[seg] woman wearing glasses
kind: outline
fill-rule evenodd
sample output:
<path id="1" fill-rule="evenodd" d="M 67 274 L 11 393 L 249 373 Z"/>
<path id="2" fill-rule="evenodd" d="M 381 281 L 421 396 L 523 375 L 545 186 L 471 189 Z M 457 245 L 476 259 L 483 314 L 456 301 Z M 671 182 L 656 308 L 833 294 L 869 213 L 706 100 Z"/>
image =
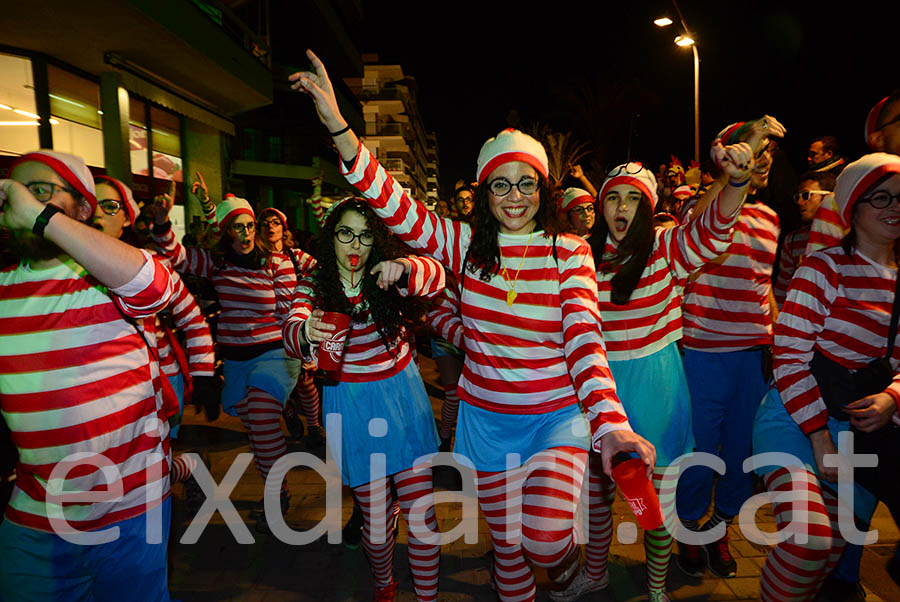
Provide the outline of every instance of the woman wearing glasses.
<path id="1" fill-rule="evenodd" d="M 776 388 L 771 389 L 757 412 L 753 435 L 754 453 L 778 452 L 787 453 L 786 465 L 756 468 L 770 492 L 801 492 L 802 498 L 773 505 L 779 533 L 787 529 L 798 535 L 777 544 L 767 559 L 761 578 L 762 600 L 811 600 L 838 559 L 845 543 L 838 526 L 837 467 L 825 465 L 825 455 L 837 453 L 838 434 L 853 427 L 861 432 L 896 438 L 900 397 L 900 342 L 889 328 L 896 292 L 898 260 L 895 249 L 900 235 L 900 157 L 876 152 L 849 164 L 837 178 L 834 197 L 843 222 L 852 226 L 841 245 L 814 252 L 806 258 L 792 279 L 774 333 L 774 371 Z M 826 407 L 819 379 L 846 368 L 856 372 L 887 353 L 890 336 L 895 338 L 884 388 L 837 408 Z M 871 495 L 859 485 L 869 487 L 897 511 L 897 446 L 890 454 L 880 455 L 878 467 L 855 471 L 854 512 L 865 524 L 875 506 Z M 867 453 L 856 438 L 855 453 Z M 823 361 L 832 366 L 821 372 L 817 365 Z"/>
<path id="2" fill-rule="evenodd" d="M 315 271 L 301 280 L 294 294 L 291 312 L 284 324 L 284 344 L 290 356 L 312 360 L 312 348 L 332 336 L 334 325 L 322 321 L 324 312 L 336 312 L 351 316 L 350 330 L 345 341 L 340 373 L 331 375 L 338 383 L 323 389 L 325 415 L 340 415 L 340 437 L 331 432 L 328 441 L 334 457 L 340 457 L 343 482 L 351 488 L 363 515 L 363 545 L 376 582 L 376 600 L 392 600 L 397 586 L 392 569 L 394 539 L 391 485 L 396 489 L 400 508 L 409 526 L 409 561 L 418 600 L 436 600 L 440 554 L 439 535 L 432 502 L 432 476 L 428 458 L 439 449 L 431 405 L 411 353 L 403 323 L 407 297 L 434 295 L 444 287 L 444 270 L 437 261 L 427 257 L 405 256 L 364 200 L 350 198 L 333 205 L 326 216 L 319 244 L 320 263 Z M 383 457 L 383 470 L 378 474 L 371 463 L 375 457 Z"/>
<path id="3" fill-rule="evenodd" d="M 460 282 L 466 358 L 458 390 L 461 401 L 454 452 L 465 456 L 476 467 L 479 504 L 489 524 L 494 549 L 492 583 L 502 600 L 533 600 L 535 593 L 533 565 L 545 567 L 554 586 L 565 588 L 578 572 L 579 551 L 573 536 L 573 521 L 589 447 L 600 448 L 607 471 L 616 452 L 634 450 L 652 467 L 656 456 L 651 445 L 633 433 L 619 402 L 607 367 L 596 304 L 596 276 L 586 241 L 563 233 L 549 188 L 547 154 L 540 143 L 521 132 L 507 129 L 485 143 L 477 161 L 474 226 L 437 217 L 422 204 L 410 198 L 360 143 L 340 114 L 330 81 L 319 59 L 307 52 L 316 71 L 292 74 L 293 87 L 310 94 L 340 153 L 346 178 L 361 191 L 377 214 L 400 239 L 447 265 Z"/>
<path id="4" fill-rule="evenodd" d="M 596 222 L 595 198 L 591 193 L 583 189 L 573 187 L 565 190 L 560 203 L 560 212 L 566 216 L 571 227 L 569 231 L 586 239 L 590 237 Z"/>
<path id="5" fill-rule="evenodd" d="M 731 242 L 732 228 L 739 214 L 753 165 L 753 153 L 748 143 L 724 147 L 717 141 L 714 148 L 721 169 L 729 178 L 729 183 L 698 218 L 676 228 L 655 228 L 652 215 L 658 201 L 656 177 L 640 163 L 622 164 L 609 172 L 598 194 L 603 214 L 589 240 L 597 267 L 599 307 L 609 364 L 620 398 L 634 430 L 653 444 L 657 453 L 652 480 L 665 510 L 670 511 L 675 496 L 672 486 L 662 488 L 665 469 L 682 455 L 693 450 L 690 400 L 677 342 L 682 337 L 680 286 L 690 274 L 725 251 Z M 586 545 L 586 566 L 566 591 L 551 595 L 552 600 L 576 600 L 587 592 L 606 588 L 609 582 L 607 566 L 613 526 L 611 508 L 615 493 L 615 483 L 603 474 L 598 457 L 591 455 L 588 471 L 590 536 Z M 650 601 L 666 601 L 665 585 L 673 541 L 666 526 L 644 533 Z"/>
<path id="6" fill-rule="evenodd" d="M 300 363 L 285 356 L 281 335 L 281 325 L 290 308 L 290 301 L 296 282 L 294 267 L 288 257 L 280 253 L 265 254 L 255 246 L 256 222 L 254 213 L 248 201 L 227 194 L 225 199 L 215 207 L 220 236 L 214 250 L 186 248 L 175 240 L 168 217 L 173 201 L 171 197 L 154 203 L 154 240 L 159 251 L 177 271 L 208 279 L 215 287 L 222 309 L 219 319 L 216 338 L 225 360 L 225 387 L 222 393 L 222 408 L 230 414 L 239 416 L 246 429 L 259 473 L 265 480 L 273 464 L 288 451 L 280 422 L 284 404 L 298 379 Z M 286 512 L 291 497 L 283 480 L 280 491 L 282 512 Z M 257 516 L 257 531 L 269 532 L 268 524 L 261 506 Z M 266 493 L 274 495 L 279 492 L 266 489 Z"/>

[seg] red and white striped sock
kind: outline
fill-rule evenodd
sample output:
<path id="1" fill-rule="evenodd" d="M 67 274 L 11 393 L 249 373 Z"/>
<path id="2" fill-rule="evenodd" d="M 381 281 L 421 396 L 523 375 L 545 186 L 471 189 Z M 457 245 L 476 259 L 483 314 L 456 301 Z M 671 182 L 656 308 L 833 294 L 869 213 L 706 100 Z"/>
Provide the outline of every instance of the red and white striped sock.
<path id="1" fill-rule="evenodd" d="M 791 534 L 787 540 L 778 544 L 770 553 L 763 568 L 760 583 L 761 600 L 782 602 L 812 599 L 827 574 L 827 568 L 831 559 L 842 550 L 845 543 L 838 532 L 835 497 L 821 488 L 817 476 L 799 467 L 784 467 L 769 473 L 765 476 L 765 482 L 768 490 L 774 492 L 792 492 L 798 499 L 773 504 L 778 532 Z M 805 543 L 795 543 L 797 535 L 806 535 Z"/>
<path id="2" fill-rule="evenodd" d="M 419 470 L 410 469 L 394 475 L 393 480 L 397 491 L 400 507 L 408 526 L 408 558 L 417 597 L 420 602 L 429 602 L 437 599 L 440 558 L 440 535 L 435 515 L 433 497 L 432 471 L 430 467 Z M 415 512 L 411 511 L 415 503 Z"/>
<path id="3" fill-rule="evenodd" d="M 441 410 L 441 424 L 439 434 L 441 439 L 447 439 L 451 438 L 453 430 L 456 426 L 460 400 L 455 387 L 451 390 L 446 390 L 443 404 Z"/>
<path id="4" fill-rule="evenodd" d="M 614 482 L 603 472 L 600 454 L 592 453 L 589 458 L 588 475 L 588 516 L 589 536 L 585 546 L 586 560 L 586 574 L 594 580 L 607 579 L 608 560 L 613 531 L 613 523 L 611 507 L 615 497 L 616 488 Z"/>
<path id="5" fill-rule="evenodd" d="M 266 479 L 274 463 L 287 452 L 287 445 L 281 425 L 282 404 L 266 392 L 250 386 L 247 391 L 247 396 L 237 404 L 236 409 L 247 431 L 251 449 L 254 455 L 257 468 L 261 476 Z M 282 491 L 286 486 L 282 480 Z"/>
<path id="6" fill-rule="evenodd" d="M 392 525 L 392 513 L 393 501 L 388 479 L 382 478 L 353 489 L 353 494 L 362 512 L 363 518 L 362 545 L 374 577 L 377 589 L 393 584 L 393 567 L 394 535 Z"/>
<path id="7" fill-rule="evenodd" d="M 666 525 L 651 531 L 644 531 L 644 542 L 648 580 L 648 588 L 651 593 L 664 592 L 666 588 L 666 583 L 674 541 Z M 656 466 L 653 470 L 652 482 L 657 493 L 664 516 L 673 516 L 675 512 L 675 493 L 678 481 L 673 477 L 664 477 L 666 466 Z"/>
<path id="8" fill-rule="evenodd" d="M 190 476 L 197 465 L 196 461 L 193 456 L 180 455 L 173 460 L 170 476 L 172 484 L 183 482 Z"/>
<path id="9" fill-rule="evenodd" d="M 303 369 L 295 387 L 295 391 L 300 402 L 301 409 L 307 421 L 307 427 L 314 426 L 320 426 L 320 421 L 319 417 L 321 406 L 320 397 L 311 372 L 304 370 Z"/>

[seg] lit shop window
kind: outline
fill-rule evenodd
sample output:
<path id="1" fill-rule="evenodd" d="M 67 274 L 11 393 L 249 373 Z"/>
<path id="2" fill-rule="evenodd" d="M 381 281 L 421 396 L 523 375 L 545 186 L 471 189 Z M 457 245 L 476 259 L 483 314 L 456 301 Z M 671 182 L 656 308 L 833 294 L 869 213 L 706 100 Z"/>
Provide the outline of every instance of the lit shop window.
<path id="1" fill-rule="evenodd" d="M 53 145 L 55 150 L 66 152 L 82 157 L 89 166 L 105 167 L 99 91 L 98 84 L 52 65 L 48 65 L 48 79 L 53 131 Z"/>
<path id="2" fill-rule="evenodd" d="M 34 93 L 31 60 L 19 57 L 0 53 L 0 154 L 11 155 L 19 155 L 39 148 L 38 118 Z"/>
<path id="3" fill-rule="evenodd" d="M 138 175 L 150 176 L 154 179 L 182 182 L 181 121 L 179 116 L 132 97 L 130 107 L 129 129 L 132 172 Z M 152 163 L 152 175 L 149 167 Z"/>

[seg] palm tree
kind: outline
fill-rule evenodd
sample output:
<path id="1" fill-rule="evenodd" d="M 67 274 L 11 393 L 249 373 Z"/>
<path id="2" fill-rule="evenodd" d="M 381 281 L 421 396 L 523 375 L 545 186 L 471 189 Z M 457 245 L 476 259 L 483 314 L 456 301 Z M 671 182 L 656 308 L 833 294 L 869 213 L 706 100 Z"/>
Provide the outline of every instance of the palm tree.
<path id="1" fill-rule="evenodd" d="M 553 131 L 547 124 L 540 122 L 533 122 L 526 127 L 525 131 L 543 143 L 547 152 L 551 187 L 557 188 L 569 173 L 571 167 L 579 163 L 592 152 L 590 145 L 586 142 L 577 140 L 571 132 L 562 133 Z"/>

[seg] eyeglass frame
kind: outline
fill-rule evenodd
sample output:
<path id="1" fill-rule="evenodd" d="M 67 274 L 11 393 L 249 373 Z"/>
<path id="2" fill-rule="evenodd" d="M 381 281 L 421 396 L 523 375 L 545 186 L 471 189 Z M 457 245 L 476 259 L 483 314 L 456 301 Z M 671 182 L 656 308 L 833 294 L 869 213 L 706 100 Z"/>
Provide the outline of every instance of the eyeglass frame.
<path id="1" fill-rule="evenodd" d="M 245 224 L 233 223 L 229 224 L 229 229 L 233 234 L 256 233 L 256 222 L 249 222 Z"/>
<path id="2" fill-rule="evenodd" d="M 803 191 L 794 193 L 792 197 L 796 203 L 801 197 L 805 201 L 809 200 L 811 194 L 819 194 L 824 196 L 833 193 L 833 191 L 817 190 L 811 190 L 807 191 Z"/>
<path id="3" fill-rule="evenodd" d="M 884 209 L 890 206 L 895 201 L 900 205 L 900 193 L 893 195 L 886 191 L 882 190 L 877 192 L 872 195 L 867 195 L 859 199 L 858 202 L 865 202 L 870 204 L 874 209 Z M 882 206 L 879 206 L 874 203 L 874 195 L 886 196 L 889 201 Z"/>
<path id="4" fill-rule="evenodd" d="M 31 194 L 41 203 L 46 203 L 50 201 L 56 193 L 56 189 L 60 189 L 71 194 L 76 197 L 80 195 L 78 191 L 70 187 L 63 184 L 58 184 L 53 182 L 39 181 L 35 181 L 24 184 Z M 39 184 L 42 185 L 46 185 L 50 187 L 50 194 L 43 200 L 31 187 Z"/>
<path id="5" fill-rule="evenodd" d="M 649 171 L 649 169 L 640 162 L 631 161 L 624 164 L 617 164 L 607 169 L 607 173 L 606 178 L 610 178 L 618 176 L 623 173 L 627 175 L 636 175 L 645 170 Z M 638 166 L 637 171 L 629 171 L 628 166 L 633 164 Z M 667 175 L 668 171 L 663 176 Z"/>
<path id="6" fill-rule="evenodd" d="M 107 215 L 111 217 L 116 215 L 123 209 L 124 205 L 121 201 L 114 199 L 99 199 L 97 202 L 97 206 Z M 114 211 L 110 212 L 102 205 L 110 203 L 115 203 L 116 207 Z"/>
<path id="7" fill-rule="evenodd" d="M 268 218 L 263 221 L 260 221 L 259 226 L 260 228 L 269 227 L 274 224 L 281 225 L 283 228 L 283 224 L 281 219 L 276 216 L 271 216 L 273 217 Z"/>
<path id="8" fill-rule="evenodd" d="M 521 195 L 526 196 L 532 195 L 538 192 L 540 188 L 540 180 L 531 176 L 523 176 L 517 183 L 510 182 L 506 177 L 499 177 L 494 179 L 487 183 L 489 192 L 497 198 L 501 198 L 506 196 L 511 193 L 512 189 L 515 187 Z M 504 193 L 498 193 L 494 191 L 493 187 L 496 182 L 505 182 L 510 188 Z M 523 182 L 533 182 L 535 186 L 534 190 L 530 192 L 523 191 L 521 187 Z"/>
<path id="9" fill-rule="evenodd" d="M 575 212 L 579 217 L 583 217 L 588 214 L 592 214 L 596 215 L 596 209 L 593 203 L 588 204 L 581 204 L 569 210 L 571 212 Z"/>
<path id="10" fill-rule="evenodd" d="M 374 245 L 375 241 L 375 236 L 374 232 L 367 230 L 357 234 L 353 230 L 346 226 L 342 226 L 335 229 L 334 235 L 337 240 L 343 244 L 352 245 L 354 241 L 358 239 L 361 246 L 370 247 Z M 340 232 L 345 232 L 351 235 L 350 239 L 345 241 L 341 239 Z M 363 241 L 363 236 L 367 235 L 371 237 L 371 242 L 367 243 Z"/>

